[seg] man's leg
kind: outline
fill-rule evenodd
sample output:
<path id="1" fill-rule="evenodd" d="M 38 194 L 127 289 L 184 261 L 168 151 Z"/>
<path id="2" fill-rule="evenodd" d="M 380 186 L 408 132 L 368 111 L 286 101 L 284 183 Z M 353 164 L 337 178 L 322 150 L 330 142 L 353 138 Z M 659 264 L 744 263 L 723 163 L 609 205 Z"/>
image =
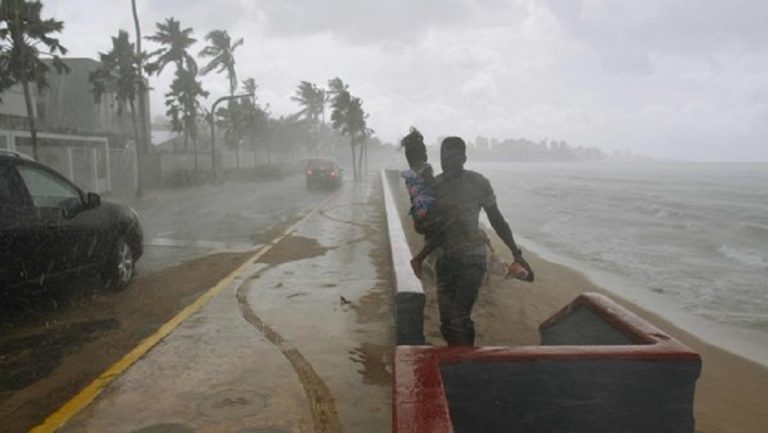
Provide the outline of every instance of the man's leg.
<path id="1" fill-rule="evenodd" d="M 445 257 L 439 257 L 436 262 L 437 290 L 438 305 L 441 325 L 440 329 L 444 339 L 448 345 L 454 345 L 454 339 L 449 326 L 452 318 L 451 314 L 453 310 L 454 299 L 456 291 L 456 283 L 460 274 L 460 264 L 455 260 Z"/>
<path id="2" fill-rule="evenodd" d="M 448 326 L 448 331 L 452 338 L 452 345 L 459 345 L 470 346 L 474 345 L 475 337 L 474 323 L 471 316 L 473 307 L 477 297 L 479 289 L 483 282 L 486 272 L 486 268 L 485 263 L 475 259 L 466 260 L 458 267 L 459 271 L 458 276 L 455 280 L 455 288 Z"/>

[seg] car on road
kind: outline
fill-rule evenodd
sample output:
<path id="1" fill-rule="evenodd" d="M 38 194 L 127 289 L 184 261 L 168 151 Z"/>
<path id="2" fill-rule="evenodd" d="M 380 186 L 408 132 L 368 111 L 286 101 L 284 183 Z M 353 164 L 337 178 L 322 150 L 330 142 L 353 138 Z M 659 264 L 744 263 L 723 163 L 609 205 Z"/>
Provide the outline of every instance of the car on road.
<path id="1" fill-rule="evenodd" d="M 135 263 L 143 253 L 143 236 L 138 214 L 128 206 L 102 201 L 98 194 L 91 192 L 85 193 L 63 176 L 52 169 L 20 153 L 0 149 L 0 289 L 7 294 L 33 286 L 41 287 L 60 280 L 99 274 L 110 289 L 118 290 L 127 287 L 135 273 Z"/>
<path id="2" fill-rule="evenodd" d="M 314 158 L 308 160 L 306 164 L 306 185 L 308 189 L 312 189 L 316 187 L 331 187 L 336 188 L 341 185 L 343 170 L 335 160 L 327 158 Z"/>

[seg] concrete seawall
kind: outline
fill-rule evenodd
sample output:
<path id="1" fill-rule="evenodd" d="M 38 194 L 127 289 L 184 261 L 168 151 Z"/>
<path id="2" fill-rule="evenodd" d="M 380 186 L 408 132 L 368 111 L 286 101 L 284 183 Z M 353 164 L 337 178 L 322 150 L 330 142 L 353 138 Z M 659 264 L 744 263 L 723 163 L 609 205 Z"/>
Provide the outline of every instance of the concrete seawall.
<path id="1" fill-rule="evenodd" d="M 387 226 L 389 237 L 393 277 L 393 291 L 395 310 L 396 341 L 398 345 L 421 345 L 425 344 L 423 328 L 424 319 L 425 295 L 421 281 L 415 277 L 410 266 L 411 252 L 403 228 L 398 207 L 394 197 L 395 191 L 392 184 L 399 180 L 396 172 L 382 170 L 381 175 L 385 204 Z"/>

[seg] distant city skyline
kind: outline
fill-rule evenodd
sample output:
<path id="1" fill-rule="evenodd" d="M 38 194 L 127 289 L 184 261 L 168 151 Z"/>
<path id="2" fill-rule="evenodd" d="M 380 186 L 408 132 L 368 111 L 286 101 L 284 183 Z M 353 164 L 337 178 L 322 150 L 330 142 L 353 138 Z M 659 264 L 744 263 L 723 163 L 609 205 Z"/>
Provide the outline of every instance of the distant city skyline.
<path id="1" fill-rule="evenodd" d="M 768 25 L 768 3 L 743 0 L 698 2 L 693 0 L 633 2 L 552 0 L 486 1 L 452 0 L 437 2 L 337 0 L 329 3 L 304 0 L 267 1 L 223 0 L 217 2 L 138 0 L 143 35 L 153 34 L 156 22 L 173 15 L 185 27 L 193 27 L 198 41 L 192 52 L 200 52 L 206 32 L 220 27 L 246 42 L 236 53 L 238 79 L 255 78 L 260 99 L 277 117 L 300 110 L 291 98 L 300 79 L 326 86 L 328 79 L 338 76 L 350 85 L 351 92 L 363 99 L 371 127 L 382 140 L 393 142 L 413 125 L 420 127 L 430 143 L 436 136 L 460 135 L 472 140 L 479 135 L 499 138 L 562 139 L 574 146 L 597 146 L 607 152 L 627 150 L 659 158 L 734 161 L 768 161 Z M 120 28 L 134 34 L 129 2 L 94 2 L 86 8 L 76 0 L 45 2 L 44 15 L 66 21 L 61 41 L 70 51 L 67 56 L 98 58 L 98 52 L 108 50 L 111 38 Z M 170 69 L 152 80 L 152 117 L 165 113 L 163 98 L 173 73 Z M 210 73 L 202 81 L 213 97 L 228 93 L 226 78 Z M 144 40 L 147 51 L 154 45 Z"/>

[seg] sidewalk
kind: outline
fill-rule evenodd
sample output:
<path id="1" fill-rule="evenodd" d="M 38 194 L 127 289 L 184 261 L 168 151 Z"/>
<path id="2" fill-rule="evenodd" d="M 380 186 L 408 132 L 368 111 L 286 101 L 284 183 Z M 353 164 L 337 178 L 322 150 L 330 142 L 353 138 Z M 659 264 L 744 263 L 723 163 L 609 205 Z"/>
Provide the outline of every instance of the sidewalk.
<path id="1" fill-rule="evenodd" d="M 392 319 L 387 245 L 380 182 L 373 176 L 368 182 L 356 185 L 349 182 L 315 214 L 298 227 L 294 233 L 273 248 L 111 384 L 87 407 L 74 416 L 60 431 L 69 432 L 254 432 L 266 433 L 299 432 L 389 432 L 391 423 L 391 377 Z"/>

